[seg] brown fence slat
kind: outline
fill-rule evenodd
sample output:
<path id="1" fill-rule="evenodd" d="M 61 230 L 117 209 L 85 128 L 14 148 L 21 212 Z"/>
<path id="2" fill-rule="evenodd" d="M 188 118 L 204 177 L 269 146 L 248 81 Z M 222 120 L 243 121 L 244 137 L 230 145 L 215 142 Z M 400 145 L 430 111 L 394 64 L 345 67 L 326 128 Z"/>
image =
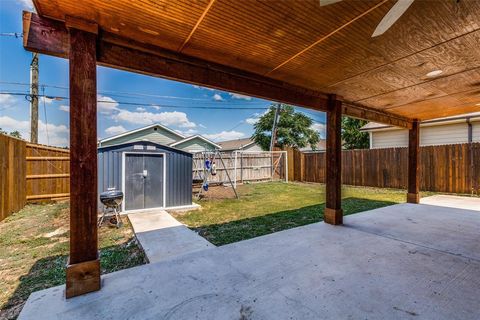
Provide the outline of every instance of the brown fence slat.
<path id="1" fill-rule="evenodd" d="M 26 142 L 22 140 L 1 134 L 0 135 L 0 221 L 4 219 L 8 216 L 24 207 L 26 199 L 25 188 L 26 184 L 25 173 L 25 154 Z"/>
<path id="2" fill-rule="evenodd" d="M 464 144 L 420 147 L 420 162 L 421 190 L 426 191 L 457 193 L 480 193 L 480 143 Z M 348 150 L 342 151 L 342 183 L 348 185 L 406 189 L 407 185 L 407 166 L 408 148 L 388 148 L 384 149 Z M 325 152 L 309 152 L 294 156 L 303 159 L 295 162 L 294 177 L 298 181 L 325 183 Z M 296 173 L 304 171 L 304 175 Z"/>

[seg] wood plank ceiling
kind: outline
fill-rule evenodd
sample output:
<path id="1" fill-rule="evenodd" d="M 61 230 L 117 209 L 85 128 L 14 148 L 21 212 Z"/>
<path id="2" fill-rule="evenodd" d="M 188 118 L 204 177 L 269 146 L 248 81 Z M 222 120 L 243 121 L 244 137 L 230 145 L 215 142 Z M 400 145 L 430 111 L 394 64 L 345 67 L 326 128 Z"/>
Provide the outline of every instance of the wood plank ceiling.
<path id="1" fill-rule="evenodd" d="M 142 0 L 135 1 L 114 0 L 33 0 L 40 15 L 64 21 L 66 15 L 96 21 L 103 30 L 191 56 L 255 73 L 313 90 L 341 95 L 345 100 L 410 118 L 423 120 L 471 112 L 480 111 L 480 0 L 416 0 L 403 16 L 384 34 L 375 38 L 370 36 L 382 18 L 397 0 L 347 0 L 321 7 L 318 0 L 287 1 L 255 0 Z M 443 70 L 439 76 L 427 78 L 426 74 L 434 70 Z"/>

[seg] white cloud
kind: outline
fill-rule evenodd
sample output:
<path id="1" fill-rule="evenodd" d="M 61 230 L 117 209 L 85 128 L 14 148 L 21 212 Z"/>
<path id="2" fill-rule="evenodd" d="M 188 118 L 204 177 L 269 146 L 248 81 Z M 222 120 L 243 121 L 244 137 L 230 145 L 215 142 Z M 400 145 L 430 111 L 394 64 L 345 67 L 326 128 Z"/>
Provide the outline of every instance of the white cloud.
<path id="1" fill-rule="evenodd" d="M 205 125 L 201 124 L 199 124 L 199 127 L 203 128 L 207 128 Z"/>
<path id="2" fill-rule="evenodd" d="M 174 130 L 178 133 L 185 136 L 189 136 L 197 134 L 199 132 L 195 129 L 190 129 L 186 130 Z"/>
<path id="3" fill-rule="evenodd" d="M 207 88 L 209 87 L 204 87 L 197 85 L 193 85 L 194 88 L 202 90 L 215 91 L 215 89 Z"/>
<path id="4" fill-rule="evenodd" d="M 313 124 L 312 124 L 311 128 L 319 133 L 321 138 L 325 138 L 326 134 L 326 124 L 324 123 L 315 123 Z"/>
<path id="5" fill-rule="evenodd" d="M 146 109 L 142 107 L 138 107 L 137 106 L 136 111 L 141 112 L 145 112 L 146 110 Z"/>
<path id="6" fill-rule="evenodd" d="M 220 94 L 216 93 L 215 93 L 212 98 L 213 98 L 214 101 L 222 101 L 224 100 L 222 96 Z"/>
<path id="7" fill-rule="evenodd" d="M 27 9 L 33 9 L 34 7 L 32 0 L 17 0 L 18 3 L 23 7 Z"/>
<path id="8" fill-rule="evenodd" d="M 50 124 L 49 123 L 47 127 L 44 122 L 40 120 L 38 126 L 38 133 L 39 143 L 52 145 L 59 146 L 67 146 L 69 143 L 69 132 L 68 128 L 64 125 L 58 125 Z M 17 120 L 7 116 L 0 116 L 0 127 L 4 130 L 8 132 L 18 130 L 21 134 L 24 139 L 29 140 L 30 136 L 30 122 L 26 120 L 25 121 Z M 48 140 L 47 137 L 47 130 L 48 132 Z"/>
<path id="9" fill-rule="evenodd" d="M 209 139 L 214 141 L 231 140 L 243 138 L 246 135 L 242 132 L 235 131 L 231 130 L 233 131 L 223 131 L 219 133 L 211 134 L 204 134 L 203 136 Z"/>
<path id="10" fill-rule="evenodd" d="M 235 93 L 229 93 L 229 95 L 234 99 L 238 99 L 249 100 L 253 99 L 249 96 Z"/>
<path id="11" fill-rule="evenodd" d="M 40 103 L 51 104 L 54 100 L 53 98 L 49 98 L 49 97 L 42 96 L 39 101 Z"/>
<path id="12" fill-rule="evenodd" d="M 13 95 L 9 94 L 0 94 L 0 108 L 7 108 L 13 106 L 13 104 L 17 102 L 16 98 Z"/>
<path id="13" fill-rule="evenodd" d="M 182 128 L 195 128 L 196 124 L 190 121 L 185 113 L 176 111 L 170 112 L 162 112 L 158 113 L 146 112 L 133 112 L 128 110 L 122 109 L 117 109 L 119 112 L 111 117 L 117 121 L 122 121 L 134 124 L 141 125 L 147 125 L 155 123 L 159 123 L 166 126 L 176 126 Z"/>
<path id="14" fill-rule="evenodd" d="M 69 106 L 67 105 L 60 105 L 59 108 L 59 110 L 66 112 L 69 112 Z"/>
<path id="15" fill-rule="evenodd" d="M 97 102 L 97 111 L 103 114 L 111 114 L 116 110 L 118 110 L 118 106 L 119 106 L 118 102 L 112 98 L 107 96 L 98 95 L 96 99 L 100 102 Z"/>
<path id="16" fill-rule="evenodd" d="M 248 124 L 253 125 L 258 122 L 259 118 L 248 118 L 244 121 Z"/>
<path id="17" fill-rule="evenodd" d="M 123 133 L 127 131 L 123 126 L 119 125 L 120 126 L 112 126 L 106 129 L 105 128 L 105 133 L 109 134 L 110 135 L 115 135 Z"/>
<path id="18" fill-rule="evenodd" d="M 159 110 L 160 108 L 160 107 L 156 105 L 154 105 L 150 106 L 156 110 Z"/>

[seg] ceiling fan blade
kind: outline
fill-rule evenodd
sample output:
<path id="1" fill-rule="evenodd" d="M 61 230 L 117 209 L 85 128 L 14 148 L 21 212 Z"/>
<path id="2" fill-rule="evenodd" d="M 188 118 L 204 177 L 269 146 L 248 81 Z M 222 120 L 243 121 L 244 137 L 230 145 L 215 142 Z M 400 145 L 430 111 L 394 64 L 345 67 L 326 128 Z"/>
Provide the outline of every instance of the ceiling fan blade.
<path id="1" fill-rule="evenodd" d="M 325 6 L 336 3 L 344 0 L 319 0 L 320 6 Z"/>
<path id="2" fill-rule="evenodd" d="M 390 9 L 380 22 L 372 35 L 374 37 L 381 35 L 389 29 L 405 12 L 411 5 L 415 0 L 398 0 L 396 4 Z"/>

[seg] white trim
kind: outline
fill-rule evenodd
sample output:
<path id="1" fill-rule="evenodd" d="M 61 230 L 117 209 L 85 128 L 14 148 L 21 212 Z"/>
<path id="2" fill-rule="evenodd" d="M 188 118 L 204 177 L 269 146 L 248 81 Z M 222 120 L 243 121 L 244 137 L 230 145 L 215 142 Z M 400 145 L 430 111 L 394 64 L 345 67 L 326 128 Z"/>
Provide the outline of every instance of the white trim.
<path id="1" fill-rule="evenodd" d="M 151 152 L 138 152 L 126 151 L 122 153 L 122 190 L 124 194 L 124 201 L 122 202 L 122 206 L 121 211 L 127 213 L 143 210 L 166 209 L 166 176 L 167 160 L 166 153 L 162 152 L 163 153 Z M 164 159 L 163 170 L 163 207 L 147 208 L 141 209 L 125 210 L 126 203 L 125 180 L 125 160 L 127 154 L 132 154 L 155 155 L 162 155 Z"/>
<path id="2" fill-rule="evenodd" d="M 183 139 L 186 137 L 179 133 L 160 124 L 156 123 L 151 125 L 150 125 L 140 128 L 132 130 L 116 135 L 99 140 L 99 144 L 109 141 L 125 136 L 141 131 L 156 127 L 159 127 L 165 130 L 178 136 Z"/>
<path id="3" fill-rule="evenodd" d="M 206 138 L 200 135 L 196 135 L 192 136 L 185 138 L 184 139 L 173 143 L 168 146 L 170 146 L 172 147 L 185 142 L 198 138 L 209 143 L 213 145 L 218 149 L 219 149 L 223 148 L 221 146 Z"/>

